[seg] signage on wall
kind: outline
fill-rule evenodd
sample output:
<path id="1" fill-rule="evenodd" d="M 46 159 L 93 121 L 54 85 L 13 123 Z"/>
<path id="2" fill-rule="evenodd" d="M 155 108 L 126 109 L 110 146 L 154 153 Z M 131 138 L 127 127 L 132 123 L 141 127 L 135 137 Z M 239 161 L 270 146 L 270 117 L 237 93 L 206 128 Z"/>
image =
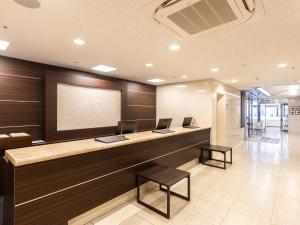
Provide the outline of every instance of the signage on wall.
<path id="1" fill-rule="evenodd" d="M 300 115 L 300 106 L 290 106 L 289 109 L 289 114 L 292 115 Z"/>

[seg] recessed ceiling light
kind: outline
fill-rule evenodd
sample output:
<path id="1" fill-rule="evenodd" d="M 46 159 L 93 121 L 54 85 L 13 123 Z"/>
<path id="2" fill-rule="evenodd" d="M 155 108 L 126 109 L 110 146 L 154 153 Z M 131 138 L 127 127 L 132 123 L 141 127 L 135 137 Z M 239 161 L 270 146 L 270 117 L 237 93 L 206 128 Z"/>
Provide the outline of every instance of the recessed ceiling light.
<path id="1" fill-rule="evenodd" d="M 222 87 L 218 87 L 216 90 L 216 92 L 220 94 L 224 94 L 225 92 L 224 88 Z"/>
<path id="2" fill-rule="evenodd" d="M 100 71 L 103 72 L 109 72 L 117 70 L 116 68 L 111 67 L 103 65 L 98 65 L 98 66 L 91 68 L 94 70 Z"/>
<path id="3" fill-rule="evenodd" d="M 297 86 L 290 86 L 289 89 L 289 94 L 292 95 L 296 95 L 298 91 L 299 87 Z"/>
<path id="4" fill-rule="evenodd" d="M 288 94 L 289 92 L 289 95 L 293 96 L 297 95 L 297 90 L 289 90 Z"/>
<path id="5" fill-rule="evenodd" d="M 296 90 L 299 89 L 299 86 L 295 85 L 290 86 L 289 88 L 294 90 L 295 88 Z"/>
<path id="6" fill-rule="evenodd" d="M 212 68 L 211 71 L 214 72 L 218 72 L 219 70 L 219 68 L 215 67 L 217 68 Z"/>
<path id="7" fill-rule="evenodd" d="M 147 67 L 153 67 L 153 64 L 152 63 L 148 63 L 144 65 Z"/>
<path id="8" fill-rule="evenodd" d="M 205 82 L 202 84 L 207 85 L 208 85 L 208 82 Z"/>
<path id="9" fill-rule="evenodd" d="M 173 44 L 169 46 L 169 49 L 173 51 L 176 51 L 180 49 L 180 46 L 177 44 Z"/>
<path id="10" fill-rule="evenodd" d="M 230 81 L 233 83 L 237 83 L 239 81 L 235 79 L 234 79 Z"/>
<path id="11" fill-rule="evenodd" d="M 186 88 L 188 86 L 186 85 L 176 85 L 177 88 Z"/>
<path id="12" fill-rule="evenodd" d="M 74 39 L 73 42 L 74 43 L 77 45 L 84 45 L 85 44 L 84 40 L 80 39 Z"/>
<path id="13" fill-rule="evenodd" d="M 10 44 L 9 42 L 0 40 L 0 50 L 6 50 L 7 48 Z"/>
<path id="14" fill-rule="evenodd" d="M 257 90 L 258 90 L 267 96 L 270 97 L 271 95 L 269 92 L 262 88 L 257 88 Z"/>
<path id="15" fill-rule="evenodd" d="M 165 82 L 165 80 L 157 78 L 153 78 L 155 79 L 149 79 L 148 82 L 157 83 Z"/>
<path id="16" fill-rule="evenodd" d="M 280 63 L 282 64 L 278 64 L 277 67 L 280 68 L 286 68 L 288 65 L 285 63 Z"/>
<path id="17" fill-rule="evenodd" d="M 185 79 L 189 77 L 187 75 L 183 75 L 182 78 Z"/>
<path id="18" fill-rule="evenodd" d="M 196 91 L 202 93 L 204 92 L 207 92 L 207 90 L 202 89 L 200 89 L 198 90 Z"/>

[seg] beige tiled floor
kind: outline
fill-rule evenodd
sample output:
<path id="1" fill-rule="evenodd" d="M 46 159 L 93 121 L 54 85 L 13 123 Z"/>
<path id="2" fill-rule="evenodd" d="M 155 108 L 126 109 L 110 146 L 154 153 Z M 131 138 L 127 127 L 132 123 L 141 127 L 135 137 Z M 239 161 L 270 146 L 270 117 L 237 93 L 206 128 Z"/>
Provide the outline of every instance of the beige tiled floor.
<path id="1" fill-rule="evenodd" d="M 135 201 L 129 202 L 119 207 L 112 212 L 93 221 L 89 225 L 119 224 L 124 225 L 163 225 L 167 224 L 176 225 L 300 225 L 300 151 L 299 147 L 300 141 L 300 136 L 292 135 L 289 136 L 282 134 L 280 144 L 249 142 L 243 144 L 234 149 L 234 164 L 225 171 L 220 169 L 198 165 L 191 169 L 192 177 L 192 199 L 190 203 L 172 196 L 171 201 L 171 210 L 172 218 L 168 220 L 139 205 Z M 143 200 L 161 209 L 165 208 L 165 195 L 158 191 L 146 194 L 148 195 Z M 177 192 L 186 193 L 186 183 L 183 182 L 174 188 Z"/>

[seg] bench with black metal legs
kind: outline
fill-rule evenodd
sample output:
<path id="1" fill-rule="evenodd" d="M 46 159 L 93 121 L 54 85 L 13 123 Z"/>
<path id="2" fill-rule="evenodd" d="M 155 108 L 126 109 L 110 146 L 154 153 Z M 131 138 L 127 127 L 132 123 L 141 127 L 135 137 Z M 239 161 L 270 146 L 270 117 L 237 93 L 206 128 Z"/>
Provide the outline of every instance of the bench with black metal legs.
<path id="1" fill-rule="evenodd" d="M 151 210 L 169 219 L 170 217 L 170 196 L 173 195 L 188 201 L 190 201 L 190 173 L 185 171 L 180 170 L 161 165 L 157 165 L 141 172 L 136 175 L 137 183 L 137 202 L 142 205 Z M 167 193 L 167 211 L 166 213 L 146 203 L 141 200 L 140 191 L 140 185 L 143 180 L 146 181 L 151 181 L 159 184 L 160 190 Z M 169 189 L 175 184 L 184 179 L 187 178 L 187 191 L 188 193 L 186 197 L 182 195 L 174 192 Z"/>
<path id="2" fill-rule="evenodd" d="M 227 147 L 214 145 L 204 145 L 202 146 L 201 147 L 201 156 L 199 160 L 202 164 L 213 167 L 224 169 L 226 169 L 226 165 L 227 163 L 232 164 L 232 149 L 231 147 Z M 212 152 L 218 152 L 223 154 L 224 160 L 213 159 L 212 156 Z M 224 164 L 224 166 L 223 167 L 210 164 L 206 163 L 208 162 L 206 161 L 211 160 L 214 161 L 223 162 Z M 209 154 L 209 158 L 206 160 L 204 158 L 204 154 L 206 150 Z M 230 161 L 227 161 L 226 158 L 226 153 L 229 152 L 230 152 Z"/>

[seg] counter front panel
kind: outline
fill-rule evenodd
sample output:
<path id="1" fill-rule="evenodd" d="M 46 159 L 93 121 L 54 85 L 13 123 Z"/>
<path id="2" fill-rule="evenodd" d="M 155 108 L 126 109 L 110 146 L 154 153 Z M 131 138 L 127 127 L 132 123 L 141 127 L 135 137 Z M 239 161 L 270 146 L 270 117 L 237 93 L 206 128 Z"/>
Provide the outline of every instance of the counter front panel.
<path id="1" fill-rule="evenodd" d="M 72 155 L 49 160 L 41 161 L 20 166 L 16 166 L 11 162 L 6 163 L 6 177 L 7 185 L 5 193 L 5 198 L 6 224 L 39 225 L 58 225 L 67 224 L 68 220 L 96 207 L 136 187 L 135 178 L 136 173 L 155 164 L 161 164 L 173 167 L 177 167 L 194 159 L 200 156 L 199 146 L 210 143 L 210 128 L 205 129 L 199 129 L 182 132 L 178 131 L 169 135 L 157 135 L 156 138 L 147 138 L 143 141 L 138 141 L 100 150 L 89 151 L 85 153 Z"/>

